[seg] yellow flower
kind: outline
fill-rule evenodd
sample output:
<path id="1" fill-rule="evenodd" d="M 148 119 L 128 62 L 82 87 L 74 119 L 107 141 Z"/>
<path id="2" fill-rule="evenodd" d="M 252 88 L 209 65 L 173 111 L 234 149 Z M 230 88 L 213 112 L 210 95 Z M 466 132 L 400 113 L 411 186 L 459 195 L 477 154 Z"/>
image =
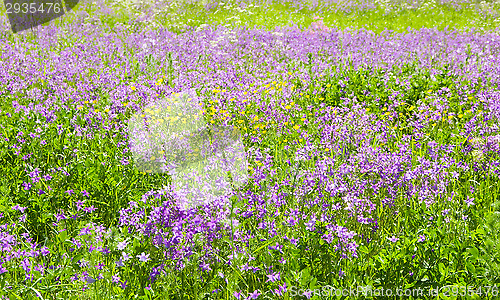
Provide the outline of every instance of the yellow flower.
<path id="1" fill-rule="evenodd" d="M 134 92 L 136 89 L 136 87 L 135 86 L 131 86 L 131 88 Z"/>
<path id="2" fill-rule="evenodd" d="M 461 114 L 459 114 L 458 117 L 461 118 L 464 116 Z"/>
<path id="3" fill-rule="evenodd" d="M 292 108 L 290 107 L 292 106 L 288 105 L 284 108 L 288 110 Z"/>
<path id="4" fill-rule="evenodd" d="M 296 125 L 292 127 L 296 130 L 297 130 L 301 127 L 298 125 Z"/>
<path id="5" fill-rule="evenodd" d="M 326 153 L 327 152 L 331 150 L 328 148 L 325 149 Z"/>
<path id="6" fill-rule="evenodd" d="M 256 115 L 254 118 L 255 121 L 258 121 L 259 119 L 258 115 L 257 117 Z"/>

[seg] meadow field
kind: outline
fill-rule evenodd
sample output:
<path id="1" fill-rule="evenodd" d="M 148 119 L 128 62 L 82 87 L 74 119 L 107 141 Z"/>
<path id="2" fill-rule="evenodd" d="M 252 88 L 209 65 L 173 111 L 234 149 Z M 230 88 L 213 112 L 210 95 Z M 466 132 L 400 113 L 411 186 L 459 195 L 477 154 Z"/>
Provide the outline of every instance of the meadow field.
<path id="1" fill-rule="evenodd" d="M 451 0 L 437 1 L 343 0 L 285 1 L 117 1 L 82 1 L 72 11 L 48 24 L 13 34 L 3 5 L 0 10 L 0 299 L 499 299 L 500 271 L 500 14 L 500 2 Z M 222 161 L 238 162 L 236 170 L 216 167 Z M 189 193 L 199 201 L 193 205 L 184 205 Z M 182 187 L 180 174 L 194 177 Z M 215 144 L 215 132 L 229 133 Z M 209 171 L 219 170 L 217 180 Z M 223 144 L 225 151 L 213 149 Z"/>

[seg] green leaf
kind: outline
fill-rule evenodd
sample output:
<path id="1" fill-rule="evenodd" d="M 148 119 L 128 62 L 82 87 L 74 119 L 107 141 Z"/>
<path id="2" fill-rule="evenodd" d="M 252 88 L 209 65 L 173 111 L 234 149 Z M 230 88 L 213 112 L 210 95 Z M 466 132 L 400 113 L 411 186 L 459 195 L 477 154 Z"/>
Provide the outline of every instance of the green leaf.
<path id="1" fill-rule="evenodd" d="M 310 279 L 310 269 L 308 268 L 303 270 L 302 270 L 300 274 L 300 284 L 301 286 L 305 286 Z"/>
<path id="2" fill-rule="evenodd" d="M 317 285 L 316 286 L 317 280 L 317 278 L 313 277 L 310 283 L 309 284 L 309 289 L 313 290 L 316 289 Z"/>
<path id="3" fill-rule="evenodd" d="M 364 253 L 368 253 L 370 252 L 368 248 L 364 245 L 363 245 L 359 247 L 359 250 Z"/>
<path id="4" fill-rule="evenodd" d="M 471 273 L 474 274 L 476 273 L 476 270 L 473 264 L 469 262 L 467 262 L 466 265 L 467 270 Z"/>
<path id="5" fill-rule="evenodd" d="M 11 293 L 9 296 L 9 297 L 11 300 L 15 300 L 19 299 L 22 300 L 22 298 L 16 294 L 15 293 Z"/>
<path id="6" fill-rule="evenodd" d="M 477 248 L 475 247 L 471 247 L 473 248 L 469 248 L 468 251 L 472 256 L 475 260 L 476 259 L 479 257 L 479 252 Z"/>
<path id="7" fill-rule="evenodd" d="M 443 263 L 439 263 L 438 266 L 439 272 L 442 274 L 446 273 L 445 272 L 445 267 Z"/>

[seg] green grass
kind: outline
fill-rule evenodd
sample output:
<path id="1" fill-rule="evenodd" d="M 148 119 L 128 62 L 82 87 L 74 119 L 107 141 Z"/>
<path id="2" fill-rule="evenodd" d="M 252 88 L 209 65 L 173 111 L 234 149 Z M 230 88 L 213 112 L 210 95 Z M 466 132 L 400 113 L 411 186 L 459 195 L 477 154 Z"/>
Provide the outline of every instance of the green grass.
<path id="1" fill-rule="evenodd" d="M 401 189 L 393 206 L 382 204 L 391 193 L 389 185 L 377 193 L 367 188 L 362 196 L 376 203 L 377 231 L 372 224 L 360 224 L 345 211 L 326 210 L 314 201 L 320 198 L 330 203 L 341 203 L 342 197 L 322 194 L 319 185 L 308 191 L 303 201 L 293 195 L 304 183 L 303 173 L 313 170 L 317 162 L 335 157 L 331 179 L 341 173 L 339 167 L 357 154 L 361 145 L 350 143 L 347 136 L 368 134 L 364 142 L 390 156 L 397 156 L 404 143 L 409 143 L 412 165 L 417 166 L 419 158 L 433 160 L 428 141 L 435 141 L 440 145 L 453 145 L 457 147 L 450 157 L 472 164 L 475 159 L 467 148 L 472 144 L 460 134 L 466 123 L 476 116 L 480 119 L 487 108 L 477 97 L 478 92 L 495 88 L 488 82 L 472 83 L 450 73 L 447 66 L 442 67 L 443 74 L 432 79 L 429 71 L 409 65 L 391 71 L 401 81 L 408 80 L 410 88 L 385 78 L 387 71 L 368 67 L 355 70 L 346 65 L 331 69 L 328 76 L 316 76 L 309 82 L 288 79 L 284 73 L 274 84 L 253 87 L 267 103 L 280 103 L 272 109 L 282 120 L 272 120 L 266 107 L 253 103 L 228 104 L 225 87 L 204 95 L 205 118 L 208 123 L 219 123 L 225 114 L 234 116 L 232 124 L 248 135 L 243 142 L 247 148 L 255 147 L 272 156 L 267 180 L 249 183 L 239 189 L 262 195 L 272 192 L 274 184 L 279 184 L 287 205 L 263 204 L 242 195 L 231 197 L 231 211 L 240 223 L 237 228 L 249 230 L 254 236 L 248 240 L 248 250 L 256 259 L 251 263 L 264 269 L 270 265 L 281 272 L 282 283 L 302 289 L 317 289 L 328 285 L 339 287 L 365 286 L 399 288 L 435 288 L 449 285 L 461 290 L 468 287 L 478 288 L 500 283 L 498 225 L 500 188 L 497 177 L 485 171 L 465 170 L 454 166 L 449 171 L 459 174 L 445 189 L 436 205 L 428 206 L 405 194 L 409 189 Z M 46 299 L 234 299 L 233 292 L 278 289 L 278 283 L 268 283 L 264 272 L 244 272 L 237 268 L 248 260 L 236 257 L 234 266 L 225 264 L 235 244 L 245 248 L 246 243 L 227 237 L 213 241 L 213 248 L 220 250 L 210 272 L 203 273 L 203 282 L 199 278 L 198 262 L 204 257 L 202 237 L 196 244 L 195 254 L 182 271 L 171 269 L 154 283 L 152 291 L 146 289 L 151 264 L 134 264 L 119 274 L 129 280 L 126 290 L 111 282 L 111 276 L 117 272 L 116 261 L 121 252 L 115 250 L 117 241 L 129 238 L 135 255 L 149 250 L 154 259 L 163 257 L 150 240 L 118 228 L 119 212 L 133 201 L 139 203 L 136 212 L 162 205 L 163 197 L 141 205 L 141 197 L 148 191 L 170 185 L 172 180 L 165 174 L 144 174 L 132 165 L 123 166 L 120 162 L 124 145 L 118 146 L 125 138 L 124 123 L 134 112 L 128 104 L 125 113 L 99 121 L 94 116 L 90 121 L 94 127 L 81 115 L 96 109 L 105 112 L 110 95 L 103 91 L 97 101 L 57 111 L 58 124 L 71 129 L 73 124 L 90 128 L 98 138 L 90 140 L 66 131 L 59 133 L 56 124 L 48 124 L 43 135 L 46 145 L 35 142 L 23 145 L 18 156 L 4 139 L 15 140 L 19 131 L 32 132 L 45 121 L 33 112 L 29 117 L 13 110 L 12 99 L 26 105 L 34 101 L 23 93 L 0 95 L 0 150 L 0 208 L 6 220 L 16 221 L 21 214 L 10 209 L 15 203 L 27 208 L 27 222 L 12 231 L 18 235 L 25 230 L 31 232 L 35 239 L 49 247 L 54 254 L 42 262 L 65 267 L 42 276 L 36 272 L 37 282 L 23 282 L 24 274 L 20 268 L 0 276 L 0 295 L 16 299 L 37 299 L 39 292 Z M 406 9 L 386 12 L 382 9 L 351 13 L 331 11 L 321 15 L 325 23 L 342 29 L 363 27 L 378 33 L 386 29 L 402 32 L 409 27 L 417 29 L 427 27 L 467 29 L 472 27 L 494 30 L 498 23 L 494 18 L 485 18 L 475 9 L 460 10 L 443 5 L 423 12 Z M 263 27 L 270 30 L 293 23 L 308 28 L 316 12 L 295 11 L 284 5 L 252 9 L 236 14 L 237 18 L 228 21 L 235 11 L 229 8 L 207 11 L 196 5 L 189 5 L 176 17 L 157 17 L 158 26 L 181 32 L 184 24 L 195 27 L 214 23 Z M 299 220 L 297 227 L 280 226 L 294 208 L 309 216 L 328 212 L 342 225 L 357 233 L 358 257 L 345 259 L 317 233 L 306 230 L 306 220 Z M 111 229 L 108 246 L 114 250 L 109 257 L 82 249 L 73 254 L 74 261 L 60 256 L 72 248 L 71 239 L 90 222 L 99 223 Z M 40 195 L 23 190 L 22 185 L 31 167 L 20 158 L 32 152 L 31 164 L 46 172 L 52 168 L 64 167 L 70 176 L 56 174 L 50 183 L 54 192 Z M 83 269 L 74 262 L 85 257 L 93 265 L 101 262 L 108 267 L 104 279 L 82 292 L 83 282 L 72 283 L 68 277 Z M 69 190 L 90 192 L 96 212 L 78 220 L 66 219 L 57 227 L 53 227 L 54 215 L 62 208 L 69 215 L 76 213 L 76 197 L 63 192 Z M 337 131 L 346 133 L 345 139 L 329 140 L 324 137 L 325 123 L 317 122 L 323 115 L 340 115 Z M 319 148 L 320 153 L 305 161 L 294 162 L 296 153 L 307 141 Z M 439 111 L 438 105 L 446 105 L 446 111 L 435 121 L 427 120 L 423 129 L 415 129 L 409 121 Z M 244 210 L 247 204 L 255 209 L 268 207 L 262 218 L 236 216 L 235 209 Z M 102 18 L 110 27 L 118 22 L 128 23 L 131 12 L 120 10 L 116 16 Z M 381 180 L 381 174 L 353 170 L 357 180 Z M 258 228 L 261 220 L 269 223 L 276 222 L 278 235 L 270 238 L 268 228 Z M 262 158 L 252 157 L 249 172 L 253 173 L 266 163 L 265 154 Z M 289 99 L 269 95 L 273 91 L 292 88 L 296 90 Z M 7 38 L 27 43 L 36 38 L 28 33 L 15 36 L 6 34 Z M 82 3 L 74 13 L 87 10 L 91 16 L 97 7 Z M 55 21 L 60 27 L 76 19 L 71 14 Z M 421 141 L 405 140 L 405 135 L 411 135 L 418 131 L 424 135 Z M 474 188 L 475 206 L 468 207 L 463 201 L 472 195 L 470 188 Z M 128 85 L 143 79 L 136 69 L 133 78 L 122 82 Z M 282 239 L 284 235 L 301 239 L 297 245 Z M 283 245 L 283 253 L 268 248 L 277 242 Z M 449 95 L 440 102 L 438 98 L 443 89 L 449 89 Z M 214 209 L 199 212 L 204 218 L 219 211 Z M 383 127 L 373 137 L 366 129 Z M 429 183 L 423 176 L 413 182 L 417 185 Z M 355 180 L 343 173 L 347 185 L 355 184 Z M 328 221 L 319 221 L 316 226 L 324 231 Z M 449 223 L 443 213 L 444 209 L 451 209 Z M 393 243 L 387 239 L 396 234 L 401 239 Z M 58 275 L 65 281 L 61 286 L 54 282 Z M 49 89 L 45 82 L 32 85 L 44 89 Z M 479 299 L 485 296 L 449 298 L 452 299 Z M 71 45 L 76 40 L 68 35 L 65 42 Z M 357 97 L 359 108 L 347 100 Z M 46 188 L 44 180 L 32 188 Z M 339 82 L 347 77 L 349 81 L 344 88 Z M 131 25 L 130 31 L 138 30 L 141 25 Z M 498 159 L 498 154 L 491 153 L 489 160 Z M 155 72 L 155 62 L 150 62 L 150 71 Z M 425 235 L 425 241 L 418 242 L 419 235 Z M 296 299 L 289 293 L 283 299 Z M 490 126 L 497 120 L 485 120 Z M 166 9 L 167 14 L 180 8 Z M 467 222 L 461 220 L 462 215 L 469 217 Z M 278 263 L 284 257 L 288 263 Z M 278 297 L 268 293 L 268 298 Z"/>

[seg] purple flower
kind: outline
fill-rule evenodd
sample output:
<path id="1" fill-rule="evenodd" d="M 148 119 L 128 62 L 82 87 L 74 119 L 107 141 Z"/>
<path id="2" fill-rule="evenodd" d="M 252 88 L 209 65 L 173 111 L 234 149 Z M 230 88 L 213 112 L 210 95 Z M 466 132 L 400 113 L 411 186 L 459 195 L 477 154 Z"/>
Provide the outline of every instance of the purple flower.
<path id="1" fill-rule="evenodd" d="M 125 252 L 122 252 L 122 257 L 123 261 L 126 261 L 130 259 L 132 257 Z"/>
<path id="2" fill-rule="evenodd" d="M 90 213 L 96 210 L 96 208 L 92 205 L 83 209 L 85 212 Z"/>
<path id="3" fill-rule="evenodd" d="M 245 299 L 257 299 L 261 293 L 260 294 L 259 290 L 255 290 L 253 293 L 249 294 L 249 296 Z"/>
<path id="4" fill-rule="evenodd" d="M 118 284 L 120 281 L 120 276 L 119 278 L 118 274 L 114 275 L 112 275 L 112 282 Z"/>
<path id="5" fill-rule="evenodd" d="M 237 299 L 240 300 L 241 298 L 242 291 L 241 293 L 241 291 L 237 292 L 235 292 L 237 291 L 233 292 L 233 296 Z"/>
<path id="6" fill-rule="evenodd" d="M 316 220 L 315 218 L 311 218 L 311 220 L 307 223 L 305 223 L 306 228 L 310 231 L 314 231 L 315 229 Z"/>
<path id="7" fill-rule="evenodd" d="M 400 239 L 394 236 L 392 237 L 387 237 L 387 239 L 393 243 L 397 242 L 397 241 Z"/>
<path id="8" fill-rule="evenodd" d="M 27 190 L 31 189 L 32 185 L 30 183 L 24 182 L 22 183 L 24 184 L 22 184 L 25 190 Z"/>
<path id="9" fill-rule="evenodd" d="M 149 254 L 145 254 L 144 251 L 142 254 L 138 255 L 137 254 L 137 259 L 138 257 L 139 261 L 144 262 L 146 262 L 150 260 L 149 258 Z"/>
<path id="10" fill-rule="evenodd" d="M 424 235 L 420 235 L 418 241 L 419 242 L 424 242 L 426 238 L 425 237 Z"/>
<path id="11" fill-rule="evenodd" d="M 20 216 L 19 219 L 20 222 L 23 223 L 26 221 L 27 216 L 28 215 L 24 214 Z"/>
<path id="12" fill-rule="evenodd" d="M 79 234 L 78 234 L 79 236 L 86 235 L 90 235 L 92 232 L 90 227 L 85 227 L 81 229 Z"/>
<path id="13" fill-rule="evenodd" d="M 303 292 L 303 295 L 308 299 L 310 299 L 312 295 L 312 291 L 311 290 L 307 290 Z"/>
<path id="14" fill-rule="evenodd" d="M 0 265 L 0 274 L 2 274 L 8 272 L 8 271 L 1 263 Z"/>
<path id="15" fill-rule="evenodd" d="M 274 281 L 280 280 L 280 274 L 281 273 L 277 272 L 273 274 L 271 274 L 265 275 L 269 278 L 265 281 L 267 282 L 271 281 L 272 282 L 276 282 Z"/>
<path id="16" fill-rule="evenodd" d="M 81 191 L 81 192 L 85 197 L 89 197 L 89 193 L 85 190 Z"/>
<path id="17" fill-rule="evenodd" d="M 121 241 L 123 242 L 119 242 L 117 245 L 117 249 L 120 250 L 120 251 L 125 249 L 128 244 L 128 242 L 126 241 Z"/>
<path id="18" fill-rule="evenodd" d="M 46 255 L 50 254 L 50 251 L 48 247 L 45 246 L 41 248 L 41 254 L 44 256 L 48 256 Z"/>
<path id="19" fill-rule="evenodd" d="M 122 289 L 126 289 L 127 285 L 127 280 L 124 281 L 120 283 Z"/>
<path id="20" fill-rule="evenodd" d="M 79 211 L 83 209 L 84 201 L 78 200 L 77 200 L 75 204 L 77 208 L 77 211 Z"/>
<path id="21" fill-rule="evenodd" d="M 16 205 L 12 207 L 12 210 L 17 210 L 21 212 L 21 213 L 25 213 L 24 212 L 26 209 L 26 207 L 22 207 L 18 205 Z"/>
<path id="22" fill-rule="evenodd" d="M 85 280 L 88 284 L 92 284 L 96 282 L 96 280 L 89 276 L 88 275 L 85 279 Z"/>
<path id="23" fill-rule="evenodd" d="M 117 267 L 124 267 L 125 265 L 123 262 L 122 258 L 120 258 L 116 263 Z"/>
<path id="24" fill-rule="evenodd" d="M 475 205 L 474 201 L 473 203 L 474 199 L 475 198 L 469 198 L 468 194 L 467 196 L 467 200 L 465 200 L 465 202 L 469 208 L 471 205 Z"/>
<path id="25" fill-rule="evenodd" d="M 70 190 L 65 191 L 65 193 L 68 193 L 68 195 L 74 194 L 74 192 L 71 188 Z"/>

